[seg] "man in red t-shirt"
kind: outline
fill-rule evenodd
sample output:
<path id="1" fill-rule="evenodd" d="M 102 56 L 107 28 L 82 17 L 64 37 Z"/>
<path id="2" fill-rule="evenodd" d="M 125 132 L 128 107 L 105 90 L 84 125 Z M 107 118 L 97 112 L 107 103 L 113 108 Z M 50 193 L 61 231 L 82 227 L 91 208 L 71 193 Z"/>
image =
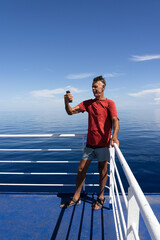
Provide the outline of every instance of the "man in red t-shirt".
<path id="1" fill-rule="evenodd" d="M 66 112 L 70 115 L 78 113 L 88 111 L 88 127 L 87 142 L 80 164 L 78 168 L 78 172 L 76 186 L 76 190 L 74 194 L 73 198 L 61 205 L 61 208 L 66 208 L 72 206 L 77 205 L 81 203 L 80 196 L 81 190 L 85 180 L 87 170 L 93 158 L 98 158 L 98 166 L 100 177 L 100 189 L 98 197 L 96 202 L 94 203 L 93 208 L 95 210 L 101 209 L 105 202 L 104 191 L 107 179 L 107 162 L 110 158 L 110 154 L 109 149 L 111 143 L 112 147 L 114 142 L 119 145 L 119 142 L 117 138 L 119 129 L 119 121 L 115 104 L 113 101 L 108 99 L 104 97 L 104 92 L 106 84 L 105 80 L 101 75 L 93 79 L 92 89 L 95 97 L 94 99 L 87 100 L 72 108 L 69 104 L 70 101 L 74 99 L 71 93 L 69 93 L 64 96 L 65 102 L 65 106 Z M 111 138 L 112 129 L 113 129 L 113 133 Z"/>

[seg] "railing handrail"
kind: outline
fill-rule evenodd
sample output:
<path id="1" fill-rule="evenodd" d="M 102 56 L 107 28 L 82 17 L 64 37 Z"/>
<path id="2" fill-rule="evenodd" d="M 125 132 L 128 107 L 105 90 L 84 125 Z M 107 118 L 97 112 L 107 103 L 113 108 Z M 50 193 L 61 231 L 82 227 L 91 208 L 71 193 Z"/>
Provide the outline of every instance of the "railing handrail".
<path id="1" fill-rule="evenodd" d="M 14 137 L 12 138 L 27 137 L 25 138 L 30 137 L 43 137 L 41 138 L 45 137 L 43 138 L 58 137 L 85 137 L 88 135 L 84 134 L 0 134 L 0 138 L 10 138 Z"/>
<path id="2" fill-rule="evenodd" d="M 148 202 L 137 181 L 132 172 L 123 155 L 116 143 L 114 143 L 114 147 L 117 155 L 121 164 L 121 166 L 127 179 L 129 184 L 133 191 L 133 193 L 138 205 L 143 218 L 152 239 L 156 239 L 158 240 L 160 237 L 160 225 Z"/>
<path id="3" fill-rule="evenodd" d="M 84 147 L 84 140 L 87 135 L 85 134 L 0 134 L 0 138 L 52 138 L 63 137 L 61 138 L 71 137 L 82 138 L 83 140 L 83 149 Z M 11 151 L 9 152 L 16 151 L 20 152 L 23 151 L 31 151 L 35 152 L 44 151 L 63 151 L 82 151 L 82 149 L 70 149 L 72 148 L 66 149 L 44 149 L 42 148 L 38 149 L 34 149 L 30 148 L 28 149 L 0 149 L 0 152 Z"/>

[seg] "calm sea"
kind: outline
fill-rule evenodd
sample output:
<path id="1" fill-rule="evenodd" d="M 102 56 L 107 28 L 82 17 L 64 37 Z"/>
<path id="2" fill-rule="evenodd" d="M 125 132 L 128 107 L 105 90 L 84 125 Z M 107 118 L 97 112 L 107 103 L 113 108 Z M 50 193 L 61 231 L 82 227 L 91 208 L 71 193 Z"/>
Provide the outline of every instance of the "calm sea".
<path id="1" fill-rule="evenodd" d="M 160 192 L 160 110 L 155 110 L 119 111 L 120 125 L 119 137 L 120 143 L 120 148 L 142 189 L 145 193 L 150 192 L 155 193 Z M 35 113 L 27 112 L 1 112 L 0 119 L 0 134 L 63 134 L 71 133 L 78 134 L 87 134 L 87 113 L 70 116 L 57 114 L 52 112 Z M 31 161 L 50 161 L 54 160 L 59 161 L 67 160 L 76 161 L 80 160 L 82 153 L 78 151 L 68 152 L 55 152 L 47 151 L 47 149 L 56 148 L 72 148 L 76 149 L 82 147 L 82 138 L 0 138 L 0 149 L 6 149 L 11 148 L 17 149 L 19 148 L 26 149 L 30 148 L 35 149 L 43 149 L 43 151 L 35 152 L 19 152 L 13 151 L 9 152 L 5 151 L 0 151 L 0 161 L 6 161 L 11 160 L 22 161 L 26 160 Z M 54 164 L 44 163 L 32 163 L 28 164 L 24 163 L 8 163 L 0 162 L 1 169 L 0 172 L 18 172 L 33 173 L 68 172 L 77 172 L 77 163 L 69 164 L 70 165 L 59 163 Z M 25 175 L 16 175 L 0 174 L 0 183 L 35 183 L 40 184 L 63 183 L 74 183 L 76 179 L 76 176 L 67 176 L 63 175 L 59 176 L 49 175 L 33 175 L 29 174 Z M 12 187 L 0 186 L 0 191 L 39 191 L 38 187 Z M 98 183 L 98 177 L 87 176 L 86 183 Z M 89 168 L 88 172 L 97 172 L 97 164 L 92 163 Z M 46 187 L 39 190 L 42 191 L 55 191 L 54 187 Z M 124 178 L 123 174 L 121 172 L 122 178 Z M 61 191 L 62 187 L 58 190 Z"/>

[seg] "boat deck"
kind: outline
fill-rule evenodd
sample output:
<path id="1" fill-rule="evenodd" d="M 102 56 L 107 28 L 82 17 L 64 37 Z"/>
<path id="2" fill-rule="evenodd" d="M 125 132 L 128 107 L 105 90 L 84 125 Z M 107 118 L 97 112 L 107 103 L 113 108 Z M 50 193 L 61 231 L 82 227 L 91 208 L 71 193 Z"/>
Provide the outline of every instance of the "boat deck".
<path id="1" fill-rule="evenodd" d="M 62 209 L 59 207 L 61 203 L 70 197 L 68 194 L 64 194 L 38 193 L 0 193 L 0 240 L 20 240 L 24 239 L 35 240 L 40 240 L 44 239 L 51 240 L 55 239 L 64 240 L 71 239 L 75 240 L 80 239 L 97 239 L 116 240 L 116 236 L 113 215 L 113 211 L 109 209 L 109 198 L 107 194 L 106 198 L 106 202 L 102 210 L 96 211 L 92 211 L 92 204 L 97 195 L 83 195 L 81 204 L 75 207 L 71 207 L 67 209 Z M 158 220 L 160 221 L 160 194 L 148 194 L 146 196 Z M 150 238 L 141 218 L 140 223 L 140 239 L 148 240 Z"/>

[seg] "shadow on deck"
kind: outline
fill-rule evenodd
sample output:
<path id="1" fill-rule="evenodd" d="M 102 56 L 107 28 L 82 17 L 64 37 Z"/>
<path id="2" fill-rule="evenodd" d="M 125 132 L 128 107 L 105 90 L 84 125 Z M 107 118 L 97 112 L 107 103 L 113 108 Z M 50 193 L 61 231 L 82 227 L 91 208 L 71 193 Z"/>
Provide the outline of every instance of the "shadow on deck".
<path id="1" fill-rule="evenodd" d="M 67 209 L 61 209 L 61 212 L 58 219 L 53 233 L 51 239 L 84 239 L 96 239 L 96 238 L 104 240 L 105 238 L 106 226 L 107 228 L 105 220 L 111 220 L 109 221 L 111 224 L 112 212 L 107 211 L 110 209 L 105 205 L 100 211 L 94 211 L 93 212 L 92 207 L 94 200 L 94 196 L 84 196 L 80 199 L 82 200 L 81 206 L 71 207 L 73 208 Z M 68 197 L 67 198 L 62 195 L 58 195 L 62 198 L 62 202 L 67 201 Z M 115 236 L 114 229 L 111 237 Z M 106 216 L 107 214 L 110 219 L 104 219 L 108 216 Z M 63 229 L 64 225 L 65 223 L 65 229 L 64 227 Z"/>
<path id="2" fill-rule="evenodd" d="M 0 239 L 3 240 L 15 239 L 13 240 L 30 239 L 38 240 L 45 239 L 51 240 L 58 239 L 62 240 L 73 239 L 116 239 L 113 219 L 113 215 L 112 210 L 109 210 L 108 205 L 108 196 L 106 197 L 107 199 L 105 206 L 101 210 L 97 211 L 92 211 L 92 206 L 95 196 L 87 196 L 83 195 L 81 199 L 82 201 L 80 205 L 66 209 L 62 209 L 59 207 L 61 203 L 68 199 L 71 196 L 64 194 L 53 195 L 45 194 L 0 194 L 0 201 L 1 205 L 0 214 Z"/>

